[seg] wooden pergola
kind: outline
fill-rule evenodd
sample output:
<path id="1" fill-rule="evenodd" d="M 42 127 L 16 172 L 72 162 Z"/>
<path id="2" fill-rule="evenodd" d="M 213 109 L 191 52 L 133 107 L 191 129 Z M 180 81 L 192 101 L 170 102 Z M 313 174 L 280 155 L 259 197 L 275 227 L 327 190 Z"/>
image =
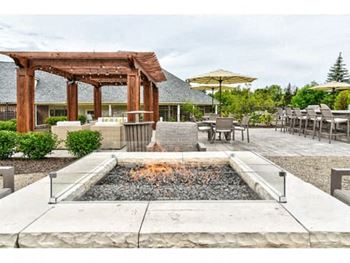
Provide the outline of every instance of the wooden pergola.
<path id="1" fill-rule="evenodd" d="M 155 83 L 162 82 L 166 79 L 158 60 L 154 52 L 0 52 L 0 54 L 6 55 L 12 58 L 18 67 L 17 70 L 17 131 L 22 132 L 26 132 L 34 130 L 35 126 L 34 107 L 35 89 L 35 70 L 39 70 L 58 75 L 67 79 L 67 108 L 68 120 L 73 121 L 78 119 L 78 81 L 90 84 L 94 87 L 94 112 L 95 118 L 101 117 L 102 101 L 101 90 L 102 86 L 127 85 L 127 111 L 136 111 L 140 110 L 140 86 L 143 85 L 144 110 L 154 112 L 151 114 L 144 114 L 145 121 L 158 121 L 159 117 L 159 93 Z M 128 115 L 128 121 L 132 122 L 136 118 L 132 115 Z"/>

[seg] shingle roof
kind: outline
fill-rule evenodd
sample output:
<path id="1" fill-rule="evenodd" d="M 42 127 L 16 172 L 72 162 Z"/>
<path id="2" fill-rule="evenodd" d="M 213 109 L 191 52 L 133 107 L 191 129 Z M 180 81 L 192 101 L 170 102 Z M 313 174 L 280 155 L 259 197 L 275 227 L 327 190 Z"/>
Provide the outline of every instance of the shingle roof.
<path id="1" fill-rule="evenodd" d="M 212 105 L 211 97 L 200 91 L 194 90 L 190 88 L 189 84 L 167 71 L 163 69 L 165 75 L 167 80 L 158 84 L 159 90 L 159 99 L 160 103 L 180 103 L 191 102 L 195 104 L 206 105 Z M 36 85 L 35 100 L 38 103 L 64 103 L 66 100 L 66 80 L 63 78 L 55 75 L 40 71 L 36 71 L 37 87 Z M 15 103 L 16 101 L 16 67 L 14 63 L 10 62 L 0 62 L 0 103 L 6 103 L 4 102 Z M 104 86 L 102 89 L 102 101 L 105 103 L 126 103 L 126 86 Z M 78 86 L 79 102 L 82 103 L 92 103 L 93 99 L 93 90 L 92 86 L 80 82 Z M 141 103 L 142 101 L 142 90 L 141 92 Z"/>

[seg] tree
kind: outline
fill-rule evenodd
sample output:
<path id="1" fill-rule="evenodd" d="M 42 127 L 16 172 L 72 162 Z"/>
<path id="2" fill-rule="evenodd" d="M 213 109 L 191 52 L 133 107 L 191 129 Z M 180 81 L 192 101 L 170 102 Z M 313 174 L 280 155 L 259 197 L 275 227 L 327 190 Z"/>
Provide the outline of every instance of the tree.
<path id="1" fill-rule="evenodd" d="M 290 82 L 284 92 L 283 102 L 284 106 L 287 106 L 291 104 L 292 96 L 293 98 L 292 87 L 291 85 Z"/>
<path id="2" fill-rule="evenodd" d="M 335 100 L 335 109 L 338 110 L 347 110 L 350 103 L 350 91 L 348 90 L 343 90 L 345 91 L 341 91 L 337 96 Z"/>
<path id="3" fill-rule="evenodd" d="M 303 109 L 307 107 L 309 105 L 317 105 L 321 103 L 326 94 L 325 92 L 317 90 L 314 90 L 310 89 L 313 85 L 308 84 L 298 90 L 295 96 L 294 95 L 291 102 L 293 107 L 297 107 Z"/>
<path id="4" fill-rule="evenodd" d="M 330 69 L 328 75 L 327 82 L 335 81 L 340 82 L 349 82 L 349 73 L 344 62 L 343 61 L 342 52 L 340 52 L 338 57 L 335 63 Z"/>

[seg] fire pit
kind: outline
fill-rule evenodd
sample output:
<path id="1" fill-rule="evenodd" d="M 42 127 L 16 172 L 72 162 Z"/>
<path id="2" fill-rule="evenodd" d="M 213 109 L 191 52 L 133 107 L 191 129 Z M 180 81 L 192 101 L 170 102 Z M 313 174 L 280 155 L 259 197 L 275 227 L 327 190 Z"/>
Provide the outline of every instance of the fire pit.
<path id="1" fill-rule="evenodd" d="M 228 200 L 260 200 L 259 196 L 254 192 L 228 164 L 199 164 L 173 164 L 156 163 L 152 164 L 148 164 L 128 166 L 117 166 L 96 184 L 91 187 L 85 194 L 75 199 L 78 201 L 105 201 L 128 200 Z"/>

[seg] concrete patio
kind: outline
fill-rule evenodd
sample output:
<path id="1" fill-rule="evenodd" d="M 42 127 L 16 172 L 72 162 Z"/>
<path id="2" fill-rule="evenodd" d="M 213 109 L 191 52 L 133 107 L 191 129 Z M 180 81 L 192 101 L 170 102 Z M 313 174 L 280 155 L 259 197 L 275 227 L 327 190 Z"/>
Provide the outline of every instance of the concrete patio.
<path id="1" fill-rule="evenodd" d="M 350 247 L 350 208 L 324 192 L 288 173 L 287 178 L 287 203 L 280 203 L 274 200 L 242 201 L 160 201 L 138 202 L 121 201 L 113 202 L 77 202 L 63 201 L 56 204 L 48 204 L 49 192 L 49 178 L 47 177 L 0 200 L 0 247 Z M 260 170 L 253 167 L 271 167 L 271 162 L 251 152 L 227 152 L 177 153 L 164 153 L 164 158 L 160 155 L 161 160 L 196 162 L 215 160 L 220 162 L 224 159 L 243 163 L 243 168 L 248 174 Z M 71 165 L 73 174 L 77 166 L 87 167 L 86 172 L 89 177 L 104 171 L 111 159 L 117 158 L 118 163 L 156 161 L 154 153 L 134 153 L 114 152 L 114 157 L 109 153 L 94 153 Z M 95 159 L 101 162 L 90 163 Z M 67 166 L 64 172 L 70 172 Z"/>
<path id="2" fill-rule="evenodd" d="M 200 138 L 200 142 L 205 143 L 208 151 L 225 151 L 229 150 L 240 151 L 253 151 L 266 156 L 350 156 L 350 144 L 342 141 L 333 141 L 330 145 L 325 137 L 320 142 L 316 137 L 313 141 L 311 136 L 309 134 L 305 139 L 303 135 L 299 136 L 296 134 L 292 135 L 288 133 L 277 131 L 273 128 L 252 128 L 250 131 L 250 144 L 246 140 L 242 141 L 240 133 L 236 132 L 236 140 L 231 143 L 217 141 L 212 144 L 208 143 L 207 136 L 205 133 L 199 133 Z"/>

